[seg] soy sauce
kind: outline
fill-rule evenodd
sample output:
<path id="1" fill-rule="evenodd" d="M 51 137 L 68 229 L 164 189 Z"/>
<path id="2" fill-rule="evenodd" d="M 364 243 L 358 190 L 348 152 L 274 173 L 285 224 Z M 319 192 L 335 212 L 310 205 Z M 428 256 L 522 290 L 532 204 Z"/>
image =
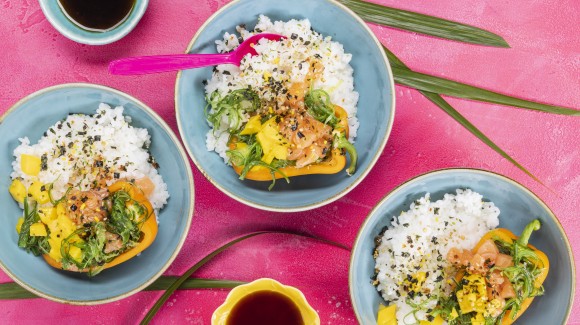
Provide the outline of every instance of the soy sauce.
<path id="1" fill-rule="evenodd" d="M 246 296 L 239 301 L 231 310 L 225 325 L 270 325 L 274 324 L 279 325 L 304 325 L 300 310 L 292 300 L 283 294 L 273 291 L 262 290 L 264 291 L 257 291 Z"/>
<path id="2" fill-rule="evenodd" d="M 68 18 L 77 25 L 82 28 L 91 31 L 103 32 L 114 28 L 124 21 L 130 14 L 136 0 L 58 0 L 60 6 Z"/>

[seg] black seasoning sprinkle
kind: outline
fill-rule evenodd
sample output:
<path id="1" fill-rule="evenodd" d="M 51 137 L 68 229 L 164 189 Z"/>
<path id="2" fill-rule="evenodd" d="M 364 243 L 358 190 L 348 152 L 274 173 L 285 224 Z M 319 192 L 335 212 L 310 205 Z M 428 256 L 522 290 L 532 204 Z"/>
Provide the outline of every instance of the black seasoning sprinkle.
<path id="1" fill-rule="evenodd" d="M 202 83 L 202 85 L 206 86 L 208 83 L 208 81 L 207 80 L 203 80 Z"/>
<path id="2" fill-rule="evenodd" d="M 95 135 L 94 137 L 94 141 L 100 141 L 101 140 L 101 136 L 99 135 Z"/>
<path id="3" fill-rule="evenodd" d="M 409 223 L 405 223 L 401 225 L 405 226 L 403 227 L 409 227 Z"/>
<path id="4" fill-rule="evenodd" d="M 294 40 L 299 36 L 297 34 L 293 33 L 292 33 L 290 37 L 293 41 Z"/>
<path id="5" fill-rule="evenodd" d="M 300 139 L 301 138 L 305 137 L 303 133 L 299 131 L 298 131 L 297 135 Z"/>
<path id="6" fill-rule="evenodd" d="M 103 162 L 101 161 L 96 161 L 95 164 L 96 167 L 103 167 Z"/>
<path id="7" fill-rule="evenodd" d="M 403 257 L 408 257 L 411 255 L 407 252 L 402 252 L 401 255 Z"/>
<path id="8" fill-rule="evenodd" d="M 231 75 L 231 73 L 229 71 L 225 70 L 221 73 L 224 75 Z"/>
<path id="9" fill-rule="evenodd" d="M 71 205 L 70 209 L 72 210 L 70 211 L 74 211 L 73 212 L 77 210 L 77 206 L 73 204 L 74 205 Z"/>
<path id="10" fill-rule="evenodd" d="M 73 137 L 72 136 L 71 132 L 69 132 L 64 136 L 69 138 Z"/>
<path id="11" fill-rule="evenodd" d="M 434 210 L 434 214 L 438 215 L 439 213 L 440 208 L 439 207 L 435 207 Z"/>
<path id="12" fill-rule="evenodd" d="M 44 153 L 41 157 L 41 170 L 47 170 L 47 155 L 45 154 Z"/>
<path id="13" fill-rule="evenodd" d="M 56 134 L 56 133 L 53 128 L 49 128 L 49 131 L 54 134 Z"/>
<path id="14" fill-rule="evenodd" d="M 88 199 L 88 197 L 84 196 L 81 198 L 81 202 L 85 203 Z"/>
<path id="15" fill-rule="evenodd" d="M 116 172 L 115 172 L 113 176 L 114 176 L 115 179 L 118 179 L 120 176 L 120 174 Z"/>
<path id="16" fill-rule="evenodd" d="M 46 189 L 45 185 L 42 185 L 40 188 L 41 192 L 42 192 L 46 191 Z"/>

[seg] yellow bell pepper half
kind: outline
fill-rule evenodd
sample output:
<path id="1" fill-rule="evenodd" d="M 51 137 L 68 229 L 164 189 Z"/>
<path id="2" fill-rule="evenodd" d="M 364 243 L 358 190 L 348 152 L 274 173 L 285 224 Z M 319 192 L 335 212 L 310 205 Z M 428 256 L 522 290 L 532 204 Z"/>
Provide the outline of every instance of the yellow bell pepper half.
<path id="1" fill-rule="evenodd" d="M 538 259 L 530 261 L 537 266 L 541 273 L 535 278 L 534 285 L 536 288 L 540 288 L 547 277 L 550 265 L 548 258 L 544 253 L 532 245 L 526 243 L 532 230 L 529 230 L 531 223 L 524 231 L 520 237 L 517 236 L 507 229 L 503 228 L 498 228 L 490 231 L 483 236 L 473 250 L 475 253 L 485 241 L 489 239 L 498 239 L 509 244 L 519 241 L 521 237 L 526 237 L 525 241 L 528 248 L 529 248 L 537 255 Z M 520 309 L 512 320 L 511 312 L 507 312 L 502 319 L 501 325 L 510 325 L 521 316 L 533 301 L 534 297 L 529 297 L 522 302 Z M 538 224 L 533 230 L 539 229 L 539 221 L 533 220 Z M 526 230 L 531 232 L 526 234 Z"/>
<path id="2" fill-rule="evenodd" d="M 333 148 L 328 158 L 321 162 L 300 168 L 291 166 L 280 168 L 280 172 L 276 172 L 272 175 L 271 170 L 260 166 L 253 167 L 245 176 L 246 179 L 257 181 L 271 181 L 273 177 L 276 179 L 303 175 L 318 174 L 336 174 L 345 168 L 346 164 L 346 158 L 341 148 Z M 273 118 L 260 125 L 260 118 L 257 114 L 249 120 L 240 134 L 256 134 L 257 139 L 262 147 L 264 154 L 262 161 L 268 164 L 275 158 L 280 159 L 286 159 L 288 151 L 287 145 L 284 145 L 283 136 L 279 133 L 278 128 Z M 335 111 L 335 115 L 340 119 L 334 130 L 339 132 L 348 138 L 348 116 L 346 111 L 338 105 L 334 105 Z M 236 137 L 229 142 L 230 149 L 239 149 L 247 144 L 238 142 Z M 244 168 L 244 167 L 233 164 L 233 169 L 239 176 Z"/>
<path id="3" fill-rule="evenodd" d="M 132 183 L 125 181 L 118 181 L 107 188 L 111 194 L 117 191 L 122 190 L 126 191 L 130 196 L 134 200 L 145 207 L 146 213 L 140 216 L 141 219 L 137 222 L 144 221 L 141 225 L 140 230 L 142 234 L 141 238 L 137 245 L 126 251 L 104 265 L 104 269 L 112 267 L 129 260 L 143 251 L 151 245 L 156 237 L 158 231 L 158 227 L 155 214 L 152 206 L 145 196 L 142 190 L 140 189 Z M 52 254 L 46 254 L 42 256 L 48 264 L 59 269 L 63 269 L 60 259 Z M 71 251 L 76 247 L 71 245 L 69 253 L 75 260 L 82 252 Z M 81 272 L 87 272 L 90 270 L 78 270 Z"/>

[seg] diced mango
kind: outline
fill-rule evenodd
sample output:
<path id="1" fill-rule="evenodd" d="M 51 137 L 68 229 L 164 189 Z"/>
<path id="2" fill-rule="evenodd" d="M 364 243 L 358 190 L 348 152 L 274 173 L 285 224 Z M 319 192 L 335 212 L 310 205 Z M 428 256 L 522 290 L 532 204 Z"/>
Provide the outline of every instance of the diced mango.
<path id="1" fill-rule="evenodd" d="M 57 204 L 56 208 L 56 212 L 57 216 L 63 215 L 67 215 L 66 207 L 64 203 L 60 202 L 62 203 Z"/>
<path id="2" fill-rule="evenodd" d="M 48 193 L 47 188 L 43 183 L 39 181 L 34 181 L 28 190 L 31 196 L 40 204 L 44 204 L 49 202 L 50 198 Z"/>
<path id="3" fill-rule="evenodd" d="M 260 131 L 261 127 L 262 127 L 260 115 L 254 115 L 249 119 L 244 128 L 240 133 L 240 135 L 247 135 L 254 134 Z"/>
<path id="4" fill-rule="evenodd" d="M 20 233 L 22 224 L 23 224 L 24 220 L 24 218 L 22 217 L 20 217 L 17 222 L 16 226 L 16 230 L 18 234 Z"/>
<path id="5" fill-rule="evenodd" d="M 79 247 L 72 245 L 70 245 L 69 248 L 69 252 L 70 256 L 78 262 L 81 262 L 82 260 L 82 251 Z"/>
<path id="6" fill-rule="evenodd" d="M 43 236 L 41 237 L 47 236 L 47 232 L 44 223 L 40 222 L 38 222 L 30 225 L 30 236 Z"/>
<path id="7" fill-rule="evenodd" d="M 39 174 L 41 167 L 41 160 L 39 157 L 31 155 L 26 154 L 22 154 L 20 163 L 22 172 L 28 175 L 32 176 L 36 176 Z"/>
<path id="8" fill-rule="evenodd" d="M 15 200 L 20 203 L 23 203 L 27 193 L 26 187 L 24 185 L 19 179 L 15 179 L 10 185 L 9 188 L 9 192 L 13 198 Z"/>
<path id="9" fill-rule="evenodd" d="M 38 211 L 39 216 L 42 222 L 47 225 L 53 220 L 56 220 L 57 216 L 57 213 L 55 208 L 51 207 L 46 207 L 42 208 L 39 208 Z"/>
<path id="10" fill-rule="evenodd" d="M 284 137 L 279 133 L 278 126 L 275 121 L 275 117 L 265 122 L 262 128 L 256 135 L 256 137 L 262 148 L 264 155 L 262 159 L 265 163 L 270 164 L 274 158 L 284 160 L 287 158 L 288 150 L 288 145 Z"/>
<path id="11" fill-rule="evenodd" d="M 377 325 L 397 325 L 396 312 L 396 305 L 394 304 L 389 306 L 379 305 L 379 308 L 377 316 Z"/>

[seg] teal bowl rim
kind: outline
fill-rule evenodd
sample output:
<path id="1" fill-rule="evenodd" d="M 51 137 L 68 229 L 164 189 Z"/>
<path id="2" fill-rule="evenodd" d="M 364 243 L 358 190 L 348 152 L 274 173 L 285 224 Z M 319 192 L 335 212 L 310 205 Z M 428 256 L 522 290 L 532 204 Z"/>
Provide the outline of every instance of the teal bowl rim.
<path id="1" fill-rule="evenodd" d="M 367 227 L 371 217 L 378 209 L 382 204 L 403 188 L 409 184 L 419 181 L 424 178 L 438 174 L 445 174 L 451 172 L 470 172 L 487 175 L 511 183 L 522 190 L 535 200 L 547 211 L 549 216 L 558 228 L 561 234 L 567 249 L 568 256 L 571 262 L 571 270 L 572 288 L 576 288 L 576 273 L 573 253 L 567 235 L 558 219 L 548 205 L 544 202 L 533 192 L 518 182 L 506 176 L 490 171 L 474 168 L 444 168 L 427 172 L 416 176 L 408 180 L 397 186 L 381 199 L 371 210 L 360 227 L 352 248 L 353 253 L 359 244 L 363 230 Z M 349 265 L 348 283 L 349 287 L 349 297 L 358 322 L 362 324 L 361 317 L 358 310 L 354 306 L 353 275 L 353 267 L 355 255 L 351 254 Z M 573 305 L 575 290 L 572 289 L 570 295 L 570 302 L 565 317 L 564 324 L 569 319 Z"/>
<path id="2" fill-rule="evenodd" d="M 180 109 L 178 100 L 179 92 L 179 83 L 181 78 L 182 72 L 178 71 L 175 85 L 175 93 L 174 98 L 175 104 L 176 118 L 180 135 L 184 143 L 184 146 L 188 154 L 198 169 L 204 176 L 211 183 L 223 193 L 235 200 L 248 206 L 263 210 L 277 212 L 297 212 L 311 210 L 331 203 L 343 197 L 357 186 L 365 178 L 375 165 L 385 147 L 390 135 L 394 121 L 395 115 L 395 84 L 388 58 L 382 49 L 382 45 L 374 33 L 362 19 L 355 13 L 347 7 L 337 1 L 331 0 L 322 0 L 330 3 L 341 9 L 355 19 L 369 34 L 375 42 L 381 53 L 388 70 L 388 78 L 392 94 L 391 103 L 391 112 L 385 135 L 379 148 L 375 153 L 366 169 L 359 174 L 354 182 L 335 195 L 312 204 L 289 208 L 284 208 L 260 205 L 246 200 L 230 192 L 220 185 L 208 174 L 207 174 L 189 148 L 187 139 L 184 135 L 183 128 L 180 117 Z M 188 45 L 185 52 L 186 54 L 190 52 L 194 44 L 199 36 L 212 21 L 224 11 L 240 2 L 240 0 L 234 0 L 221 8 L 208 18 L 198 30 Z"/>
<path id="3" fill-rule="evenodd" d="M 70 40 L 80 43 L 90 45 L 103 45 L 112 43 L 122 38 L 132 31 L 141 19 L 145 12 L 148 6 L 149 0 L 135 0 L 135 4 L 126 20 L 110 31 L 105 33 L 97 32 L 93 32 L 94 38 L 85 37 L 78 34 L 77 31 L 81 30 L 85 31 L 82 28 L 77 26 L 73 29 L 66 26 L 59 21 L 59 13 L 55 13 L 48 5 L 48 1 L 59 1 L 57 0 L 39 0 L 40 6 L 45 16 L 50 23 L 57 31 Z M 59 5 L 59 9 L 68 21 L 68 17 L 63 13 Z"/>
<path id="4" fill-rule="evenodd" d="M 61 303 L 76 305 L 94 305 L 112 302 L 128 297 L 136 293 L 141 291 L 150 285 L 165 272 L 175 259 L 183 246 L 187 237 L 194 214 L 195 193 L 192 173 L 187 156 L 175 134 L 160 116 L 153 110 L 141 101 L 130 95 L 119 90 L 109 87 L 101 85 L 88 83 L 68 83 L 47 87 L 32 93 L 21 99 L 0 116 L 0 124 L 12 112 L 28 101 L 33 98 L 55 90 L 79 87 L 92 88 L 107 91 L 126 98 L 136 103 L 157 122 L 168 135 L 175 144 L 180 154 L 182 160 L 187 167 L 186 172 L 188 176 L 188 184 L 191 191 L 189 215 L 183 235 L 171 256 L 155 275 L 138 287 L 125 293 L 110 298 L 94 300 L 70 300 L 64 299 L 43 293 L 28 285 L 18 277 L 7 269 L 2 261 L 0 261 L 0 269 L 18 284 L 27 290 L 40 297 Z"/>

